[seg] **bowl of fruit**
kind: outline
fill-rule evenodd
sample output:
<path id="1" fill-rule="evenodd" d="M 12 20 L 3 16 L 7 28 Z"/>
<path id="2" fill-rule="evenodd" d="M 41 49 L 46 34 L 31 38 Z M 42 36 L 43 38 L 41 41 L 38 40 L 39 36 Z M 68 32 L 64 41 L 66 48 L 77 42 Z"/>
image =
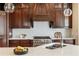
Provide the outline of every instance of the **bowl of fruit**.
<path id="1" fill-rule="evenodd" d="M 18 46 L 13 50 L 14 52 L 14 54 L 18 55 L 22 55 L 28 53 L 28 48 L 23 47 L 19 46 Z"/>

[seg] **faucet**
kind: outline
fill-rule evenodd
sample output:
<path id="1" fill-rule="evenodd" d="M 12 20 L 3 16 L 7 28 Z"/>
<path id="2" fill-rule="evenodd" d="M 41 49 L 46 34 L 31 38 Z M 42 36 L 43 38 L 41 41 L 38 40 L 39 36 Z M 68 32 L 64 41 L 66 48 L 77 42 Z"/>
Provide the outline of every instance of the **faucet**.
<path id="1" fill-rule="evenodd" d="M 62 34 L 61 32 L 55 32 L 54 36 L 56 37 L 54 38 L 59 38 L 60 40 L 60 47 L 62 48 L 63 47 L 63 43 Z"/>
<path id="2" fill-rule="evenodd" d="M 20 38 L 25 38 L 26 34 L 20 34 Z"/>
<path id="3" fill-rule="evenodd" d="M 63 40 L 61 36 L 60 45 L 62 49 L 63 46 Z"/>

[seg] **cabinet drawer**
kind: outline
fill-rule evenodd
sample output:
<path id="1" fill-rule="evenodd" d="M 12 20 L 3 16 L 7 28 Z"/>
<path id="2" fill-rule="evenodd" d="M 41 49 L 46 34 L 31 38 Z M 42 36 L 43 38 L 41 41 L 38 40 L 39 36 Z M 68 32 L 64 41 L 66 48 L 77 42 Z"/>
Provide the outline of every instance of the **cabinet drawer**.
<path id="1" fill-rule="evenodd" d="M 53 42 L 60 42 L 60 40 L 53 40 Z"/>
<path id="2" fill-rule="evenodd" d="M 69 44 L 74 44 L 74 41 L 72 40 L 64 40 L 64 43 Z"/>
<path id="3" fill-rule="evenodd" d="M 24 40 L 20 41 L 20 43 L 32 44 L 33 44 L 33 40 Z"/>
<path id="4" fill-rule="evenodd" d="M 75 39 L 71 39 L 73 40 L 63 40 L 64 43 L 69 44 L 74 44 L 75 46 Z M 53 40 L 53 42 L 61 42 L 61 40 Z"/>
<path id="5" fill-rule="evenodd" d="M 32 47 L 33 45 L 33 41 L 31 40 L 9 40 L 9 46 L 12 47 L 20 46 L 27 47 Z"/>
<path id="6" fill-rule="evenodd" d="M 14 43 L 15 44 L 20 42 L 17 40 L 10 40 L 9 43 Z"/>
<path id="7" fill-rule="evenodd" d="M 30 40 L 20 40 L 20 43 L 30 43 Z"/>

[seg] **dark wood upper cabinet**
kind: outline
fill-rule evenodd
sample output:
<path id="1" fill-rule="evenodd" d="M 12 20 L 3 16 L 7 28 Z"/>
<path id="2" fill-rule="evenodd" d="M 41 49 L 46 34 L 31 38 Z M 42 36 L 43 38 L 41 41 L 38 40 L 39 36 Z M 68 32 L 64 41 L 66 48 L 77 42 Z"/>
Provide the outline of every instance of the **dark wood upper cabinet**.
<path id="1" fill-rule="evenodd" d="M 14 12 L 12 13 L 10 13 L 10 28 L 28 28 L 33 27 L 33 21 L 49 21 L 49 23 L 50 27 L 57 28 L 64 28 L 65 26 L 65 22 L 64 9 L 67 9 L 64 7 L 64 3 L 40 3 L 26 4 L 23 3 L 22 5 L 21 3 L 19 4 L 20 3 L 16 4 L 16 7 Z M 69 26 L 67 27 L 72 28 L 72 16 L 73 15 L 69 16 L 69 21 L 68 19 L 69 23 Z M 72 4 L 70 3 L 66 5 L 68 6 L 67 7 L 72 9 Z"/>
<path id="2" fill-rule="evenodd" d="M 56 3 L 58 4 L 50 4 L 55 6 L 54 7 L 50 9 L 52 10 L 50 14 L 51 14 L 52 18 L 51 16 L 51 21 L 49 21 L 49 26 L 53 28 L 64 28 L 65 26 L 65 19 L 66 21 L 64 14 L 64 9 L 66 9 L 66 7 L 64 7 L 64 2 L 63 4 L 59 3 L 60 4 Z M 72 15 L 67 18 L 69 18 L 68 20 L 69 24 L 68 22 L 69 25 L 68 28 L 72 28 Z M 70 8 L 72 11 L 72 4 L 68 3 L 70 4 L 67 4 L 67 8 Z"/>
<path id="3" fill-rule="evenodd" d="M 30 17 L 29 12 L 29 5 L 26 5 L 18 4 L 14 7 L 16 7 L 14 11 L 14 12 L 9 14 L 9 20 L 10 28 L 30 28 L 31 26 L 32 25 L 29 17 Z M 28 7 L 25 7 L 26 6 Z"/>
<path id="4" fill-rule="evenodd" d="M 16 9 L 14 12 L 9 14 L 9 20 L 10 28 L 17 28 L 21 27 L 21 19 L 22 21 L 21 10 L 20 9 Z"/>
<path id="5" fill-rule="evenodd" d="M 64 27 L 64 23 L 65 19 L 64 21 L 63 8 L 63 4 L 59 3 L 59 5 L 57 2 L 56 4 L 52 4 L 50 5 L 51 7 L 50 6 L 51 10 L 51 14 L 50 12 L 51 16 L 51 20 L 49 22 L 49 26 L 52 28 L 63 28 Z M 54 5 L 53 7 L 52 9 L 52 5 Z"/>
<path id="6" fill-rule="evenodd" d="M 31 27 L 31 20 L 29 12 L 30 12 L 29 9 L 30 8 L 23 8 L 22 11 L 22 27 L 24 28 L 28 27 L 27 28 Z"/>
<path id="7" fill-rule="evenodd" d="M 59 28 L 63 28 L 64 26 L 64 21 L 63 16 L 64 18 L 62 10 L 55 10 L 55 17 L 56 15 L 55 22 L 55 26 L 53 27 Z"/>

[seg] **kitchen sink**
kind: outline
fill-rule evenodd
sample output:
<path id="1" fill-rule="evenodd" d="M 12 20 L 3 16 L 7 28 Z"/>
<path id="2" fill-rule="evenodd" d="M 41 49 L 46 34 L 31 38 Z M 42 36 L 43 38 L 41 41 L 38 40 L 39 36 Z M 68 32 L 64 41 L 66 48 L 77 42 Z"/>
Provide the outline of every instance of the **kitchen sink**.
<path id="1" fill-rule="evenodd" d="M 62 46 L 59 44 L 52 44 L 54 45 L 46 46 L 47 49 L 53 49 L 65 47 L 67 45 L 62 45 Z"/>

